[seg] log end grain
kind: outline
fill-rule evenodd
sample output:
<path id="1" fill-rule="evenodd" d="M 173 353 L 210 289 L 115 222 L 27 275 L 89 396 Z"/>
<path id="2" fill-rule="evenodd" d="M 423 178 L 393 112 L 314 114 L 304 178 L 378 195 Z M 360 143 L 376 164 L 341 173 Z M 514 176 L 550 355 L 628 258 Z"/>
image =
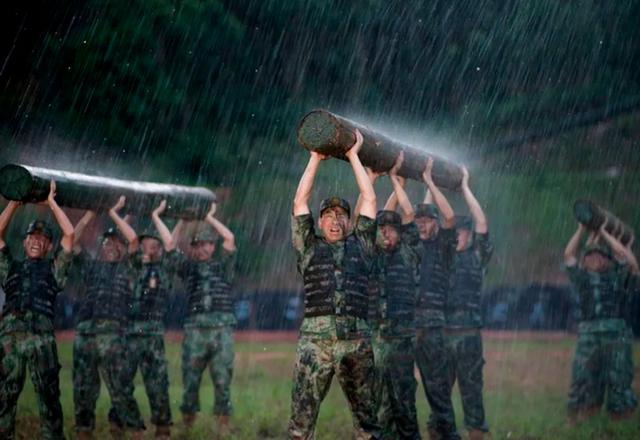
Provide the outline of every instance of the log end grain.
<path id="1" fill-rule="evenodd" d="M 14 164 L 7 164 L 0 169 L 0 192 L 6 199 L 11 200 L 25 202 L 31 202 L 30 197 L 33 191 L 33 180 L 29 171 L 24 167 Z"/>
<path id="2" fill-rule="evenodd" d="M 324 110 L 313 110 L 303 117 L 298 127 L 297 134 L 298 140 L 301 145 L 310 151 L 314 151 L 322 154 L 338 156 L 345 152 L 342 146 L 344 141 L 341 139 L 341 123 L 334 115 Z M 347 144 L 352 146 L 353 142 Z"/>

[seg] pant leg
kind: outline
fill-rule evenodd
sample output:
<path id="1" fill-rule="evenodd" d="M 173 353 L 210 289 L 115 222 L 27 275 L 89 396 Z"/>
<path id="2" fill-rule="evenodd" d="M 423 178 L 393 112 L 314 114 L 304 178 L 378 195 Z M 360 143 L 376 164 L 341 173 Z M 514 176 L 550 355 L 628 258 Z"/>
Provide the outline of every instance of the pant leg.
<path id="1" fill-rule="evenodd" d="M 315 340 L 301 336 L 298 342 L 296 354 L 296 361 L 294 369 L 291 409 L 291 416 L 288 427 L 288 439 L 305 440 L 313 439 L 316 422 L 320 406 L 330 387 L 334 372 L 334 362 L 332 349 L 335 342 L 330 340 Z"/>
<path id="2" fill-rule="evenodd" d="M 634 409 L 633 400 L 635 400 L 635 396 L 631 387 L 628 370 L 629 366 L 627 333 L 626 335 L 626 330 L 618 332 L 612 332 L 606 335 L 606 345 L 605 352 L 606 358 L 604 371 L 605 375 L 607 394 L 607 403 L 606 407 L 608 412 L 614 414 L 621 414 Z"/>
<path id="3" fill-rule="evenodd" d="M 209 361 L 210 353 L 206 337 L 206 329 L 186 329 L 182 349 L 182 376 L 184 392 L 183 393 L 183 402 L 181 406 L 181 412 L 189 414 L 194 414 L 200 410 L 199 401 L 199 390 L 202 374 Z"/>
<path id="4" fill-rule="evenodd" d="M 380 439 L 381 431 L 377 421 L 375 400 L 374 396 L 375 376 L 373 352 L 370 339 L 359 339 L 357 340 L 340 340 L 335 343 L 334 353 L 336 374 L 339 382 L 350 406 L 353 417 L 353 421 L 357 439 Z"/>
<path id="5" fill-rule="evenodd" d="M 151 410 L 151 422 L 157 426 L 170 426 L 172 422 L 168 388 L 169 388 L 167 360 L 165 354 L 164 339 L 162 335 L 145 336 L 137 337 L 137 345 L 140 352 L 140 368 L 148 397 Z"/>
<path id="6" fill-rule="evenodd" d="M 59 374 L 60 367 L 55 340 L 53 333 L 38 335 L 31 335 L 30 351 L 28 361 L 31 379 L 37 395 L 38 405 L 41 422 L 41 438 L 46 440 L 53 439 L 64 439 L 63 426 L 63 414 L 60 399 Z"/>
<path id="7" fill-rule="evenodd" d="M 140 356 L 138 346 L 134 338 L 129 336 L 125 336 L 124 341 L 127 355 L 124 368 L 126 368 L 126 380 L 133 382 L 138 369 Z M 124 428 L 124 422 L 119 417 L 113 403 L 108 414 L 108 420 L 113 423 L 122 428 Z"/>
<path id="8" fill-rule="evenodd" d="M 144 429 L 144 425 L 138 405 L 134 397 L 134 385 L 128 367 L 127 354 L 125 339 L 122 335 L 113 333 L 99 334 L 97 338 L 97 343 L 100 354 L 100 358 L 99 369 L 111 398 L 111 403 L 114 408 L 118 418 L 123 424 L 125 428 L 137 430 Z"/>
<path id="9" fill-rule="evenodd" d="M 483 366 L 485 362 L 483 357 L 482 338 L 479 330 L 473 334 L 461 336 L 458 346 L 457 355 L 457 365 L 456 374 L 460 391 L 464 415 L 465 426 L 469 429 L 481 430 L 485 432 L 489 431 L 486 422 L 483 401 Z"/>
<path id="10" fill-rule="evenodd" d="M 451 398 L 450 372 L 444 336 L 442 328 L 429 328 L 417 330 L 416 349 L 416 360 L 426 397 L 431 410 L 428 422 L 428 428 L 437 432 L 443 440 L 456 440 L 460 438 L 456 428 L 455 415 Z"/>
<path id="11" fill-rule="evenodd" d="M 377 407 L 377 421 L 380 426 L 382 439 L 395 438 L 397 434 L 395 427 L 391 402 L 390 389 L 388 385 L 390 380 L 388 367 L 386 368 L 389 362 L 388 355 L 389 351 L 387 341 L 383 340 L 378 337 L 373 338 L 372 345 L 374 356 L 375 375 L 374 390 L 374 397 Z"/>
<path id="12" fill-rule="evenodd" d="M 15 421 L 18 398 L 23 388 L 24 384 L 26 368 L 26 359 L 22 352 L 22 341 L 25 336 L 24 334 L 10 333 L 0 335 L 0 438 L 7 439 L 13 439 L 15 435 Z"/>
<path id="13" fill-rule="evenodd" d="M 73 352 L 73 396 L 75 412 L 75 429 L 78 431 L 93 431 L 95 427 L 95 409 L 100 390 L 100 380 L 98 372 L 98 368 L 99 354 L 97 348 L 95 335 L 88 335 L 76 334 L 74 339 Z"/>
<path id="14" fill-rule="evenodd" d="M 569 394 L 567 407 L 570 413 L 573 413 L 590 408 L 602 405 L 604 391 L 600 383 L 600 375 L 601 365 L 599 353 L 599 342 L 597 336 L 593 333 L 578 333 L 577 343 L 572 366 L 572 379 Z"/>
<path id="15" fill-rule="evenodd" d="M 232 411 L 232 406 L 230 393 L 231 383 L 233 373 L 234 353 L 233 329 L 230 327 L 222 327 L 213 331 L 214 345 L 211 362 L 209 366 L 210 375 L 214 386 L 214 415 L 231 415 Z"/>
<path id="16" fill-rule="evenodd" d="M 387 383 L 396 435 L 392 438 L 411 440 L 419 440 L 420 436 L 415 405 L 416 383 L 414 372 L 415 355 L 414 357 L 415 342 L 412 337 L 394 339 L 390 341 L 386 367 Z"/>

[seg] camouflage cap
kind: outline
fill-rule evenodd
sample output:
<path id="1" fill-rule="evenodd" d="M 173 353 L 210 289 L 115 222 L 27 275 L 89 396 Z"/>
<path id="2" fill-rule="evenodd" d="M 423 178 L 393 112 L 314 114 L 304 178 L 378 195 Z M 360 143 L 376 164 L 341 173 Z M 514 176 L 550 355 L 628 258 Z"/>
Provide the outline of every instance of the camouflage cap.
<path id="1" fill-rule="evenodd" d="M 115 238 L 125 244 L 127 243 L 127 241 L 118 229 L 113 227 L 110 227 L 103 232 L 100 237 L 101 242 L 110 237 Z"/>
<path id="2" fill-rule="evenodd" d="M 584 253 L 585 256 L 593 252 L 598 252 L 604 256 L 608 258 L 612 258 L 612 253 L 610 247 L 603 244 L 596 243 L 592 243 L 585 246 Z"/>
<path id="3" fill-rule="evenodd" d="M 138 236 L 140 241 L 146 238 L 152 238 L 160 241 L 160 237 L 159 234 L 155 228 L 151 227 L 146 227 L 148 228 L 143 229 L 141 233 Z"/>
<path id="4" fill-rule="evenodd" d="M 216 242 L 218 237 L 216 233 L 212 230 L 210 228 L 206 228 L 198 231 L 195 233 L 191 240 L 191 246 L 199 242 Z"/>
<path id="5" fill-rule="evenodd" d="M 434 219 L 439 219 L 439 212 L 437 208 L 434 204 L 429 204 L 421 203 L 416 205 L 415 210 L 415 217 L 417 218 L 426 217 Z"/>
<path id="6" fill-rule="evenodd" d="M 389 225 L 398 227 L 402 225 L 401 216 L 397 212 L 388 210 L 382 210 L 377 212 L 376 218 L 376 222 L 378 226 Z"/>
<path id="7" fill-rule="evenodd" d="M 43 235 L 52 241 L 53 236 L 53 232 L 51 227 L 46 221 L 42 220 L 35 220 L 29 224 L 25 232 L 25 236 L 38 233 Z"/>
<path id="8" fill-rule="evenodd" d="M 327 209 L 335 207 L 339 207 L 345 210 L 350 217 L 351 212 L 349 203 L 345 200 L 341 198 L 337 197 L 333 197 L 329 198 L 323 199 L 320 205 L 320 210 L 319 208 L 320 216 Z"/>
<path id="9" fill-rule="evenodd" d="M 456 224 L 456 229 L 465 229 L 471 231 L 473 230 L 473 221 L 470 216 L 462 215 L 457 215 L 455 216 Z"/>

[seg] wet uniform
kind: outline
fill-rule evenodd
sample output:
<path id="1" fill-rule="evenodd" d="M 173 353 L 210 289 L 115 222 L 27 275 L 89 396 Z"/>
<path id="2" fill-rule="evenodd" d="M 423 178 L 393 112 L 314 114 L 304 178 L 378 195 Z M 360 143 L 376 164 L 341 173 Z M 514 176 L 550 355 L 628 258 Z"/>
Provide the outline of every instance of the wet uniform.
<path id="1" fill-rule="evenodd" d="M 481 291 L 486 267 L 494 250 L 487 234 L 474 233 L 472 244 L 466 249 L 456 252 L 454 256 L 452 280 L 452 288 L 446 300 L 445 315 L 445 345 L 447 354 L 449 375 L 448 389 L 450 394 L 457 379 L 460 391 L 464 415 L 465 426 L 470 430 L 489 431 L 485 419 L 482 391 L 483 387 L 483 376 L 482 372 L 484 363 L 481 332 L 482 323 L 481 304 Z"/>
<path id="2" fill-rule="evenodd" d="M 292 216 L 292 236 L 299 272 L 303 275 L 305 294 L 305 316 L 301 325 L 294 370 L 291 411 L 288 433 L 290 439 L 312 439 L 321 402 L 329 390 L 333 375 L 336 375 L 352 411 L 357 439 L 379 438 L 380 429 L 376 420 L 374 397 L 374 363 L 370 329 L 367 322 L 368 306 L 368 284 L 375 248 L 376 227 L 373 219 L 360 215 L 356 221 L 354 232 L 339 242 L 329 243 L 315 233 L 313 218 L 311 214 Z"/>
<path id="3" fill-rule="evenodd" d="M 394 250 L 389 252 L 379 249 L 376 257 L 375 272 L 379 285 L 374 318 L 372 325 L 374 357 L 376 372 L 376 398 L 378 405 L 378 420 L 381 426 L 383 439 L 419 439 L 420 435 L 417 420 L 415 402 L 416 382 L 414 374 L 415 350 L 415 329 L 414 320 L 416 297 L 416 278 L 419 262 L 420 242 L 415 222 L 398 227 L 402 238 Z"/>
<path id="4" fill-rule="evenodd" d="M 15 434 L 15 420 L 18 398 L 23 388 L 27 366 L 36 392 L 41 422 L 40 437 L 44 439 L 63 439 L 63 416 L 60 402 L 59 373 L 60 367 L 55 339 L 53 323 L 56 296 L 65 283 L 72 256 L 60 250 L 53 259 L 27 259 L 23 261 L 14 261 L 6 245 L 0 252 L 0 279 L 4 281 L 2 287 L 6 295 L 0 322 L 0 439 L 13 439 Z"/>
<path id="5" fill-rule="evenodd" d="M 204 262 L 185 259 L 182 254 L 178 254 L 181 260 L 179 264 L 178 273 L 185 283 L 187 291 L 187 315 L 184 327 L 184 337 L 182 349 L 182 375 L 184 391 L 182 404 L 180 408 L 183 414 L 195 414 L 200 410 L 199 399 L 199 389 L 203 371 L 208 367 L 214 387 L 214 414 L 218 416 L 227 416 L 232 414 L 230 387 L 233 373 L 234 351 L 233 330 L 237 322 L 234 313 L 234 301 L 231 284 L 233 280 L 235 264 L 235 252 L 229 252 L 221 248 L 220 254 Z"/>
<path id="6" fill-rule="evenodd" d="M 451 287 L 451 275 L 457 240 L 455 228 L 445 229 L 439 228 L 434 236 L 422 241 L 419 289 L 416 311 L 416 332 L 417 336 L 416 351 L 416 363 L 418 367 L 427 399 L 431 409 L 428 425 L 429 430 L 438 433 L 442 439 L 458 439 L 459 435 L 456 428 L 454 411 L 451 399 L 451 391 L 448 384 L 450 380 L 443 329 L 445 322 L 445 307 L 447 296 Z"/>
<path id="7" fill-rule="evenodd" d="M 121 423 L 127 428 L 135 430 L 144 429 L 144 424 L 137 404 L 133 396 L 134 386 L 129 371 L 125 335 L 127 323 L 131 308 L 133 272 L 130 255 L 117 262 L 109 262 L 91 258 L 85 252 L 77 256 L 75 265 L 80 271 L 86 287 L 77 312 L 76 332 L 73 349 L 73 383 L 76 431 L 93 431 L 95 427 L 95 409 L 100 389 L 100 377 L 104 381 L 110 396 L 115 416 L 110 418 L 113 423 Z"/>

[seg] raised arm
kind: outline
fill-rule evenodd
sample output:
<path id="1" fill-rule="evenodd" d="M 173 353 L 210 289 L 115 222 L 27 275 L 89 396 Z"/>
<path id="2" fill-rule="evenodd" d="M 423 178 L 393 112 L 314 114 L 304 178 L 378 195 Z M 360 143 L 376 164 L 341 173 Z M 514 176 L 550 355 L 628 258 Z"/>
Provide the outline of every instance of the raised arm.
<path id="1" fill-rule="evenodd" d="M 138 248 L 138 236 L 134 230 L 125 219 L 119 216 L 118 212 L 125 206 L 126 200 L 125 196 L 120 196 L 118 201 L 109 211 L 109 216 L 128 242 L 128 251 L 131 255 L 136 252 Z"/>
<path id="2" fill-rule="evenodd" d="M 453 209 L 444 195 L 435 184 L 432 177 L 433 158 L 429 156 L 423 175 L 423 179 L 427 187 L 427 193 L 425 197 L 425 203 L 430 203 L 428 200 L 432 199 L 442 216 L 442 229 L 452 229 L 455 225 L 455 215 Z M 468 190 L 468 173 L 467 176 L 467 189 L 470 196 L 479 211 L 479 215 L 484 219 L 484 232 L 478 231 L 478 226 L 479 222 L 474 214 L 470 203 L 465 194 L 465 199 L 470 208 L 472 214 L 476 223 L 476 231 L 478 232 L 485 233 L 487 229 L 486 224 L 486 220 L 478 203 L 470 190 Z"/>
<path id="3" fill-rule="evenodd" d="M 68 217 L 60 207 L 55 200 L 56 192 L 56 185 L 53 179 L 50 184 L 50 191 L 46 202 L 53 214 L 63 234 L 61 239 L 60 244 L 64 252 L 68 254 L 72 252 L 74 244 L 74 228 Z"/>
<path id="4" fill-rule="evenodd" d="M 461 191 L 475 224 L 475 232 L 481 234 L 486 234 L 488 230 L 488 224 L 484 213 L 479 203 L 469 188 L 469 174 L 466 167 L 462 167 L 463 175 L 461 187 Z"/>
<path id="5" fill-rule="evenodd" d="M 154 224 L 164 245 L 164 249 L 168 252 L 174 250 L 176 246 L 172 233 L 165 224 L 159 216 L 165 211 L 166 207 L 166 200 L 163 200 L 157 208 L 153 210 L 151 217 Z"/>
<path id="6" fill-rule="evenodd" d="M 78 255 L 81 251 L 81 239 L 88 224 L 94 219 L 96 215 L 95 211 L 87 210 L 81 219 L 79 220 L 74 229 L 74 237 L 73 252 Z"/>
<path id="7" fill-rule="evenodd" d="M 362 202 L 362 196 L 363 195 L 359 194 L 354 210 L 352 214 L 352 220 L 355 221 L 360 213 Z M 365 170 L 371 182 L 372 186 L 376 184 L 374 183 L 381 174 L 381 173 L 376 172 L 366 166 Z"/>
<path id="8" fill-rule="evenodd" d="M 205 217 L 205 221 L 210 224 L 223 239 L 223 247 L 226 251 L 231 252 L 236 252 L 235 237 L 233 233 L 232 233 L 230 229 L 217 219 L 214 216 L 218 205 L 214 202 L 211 206 L 210 210 Z"/>
<path id="9" fill-rule="evenodd" d="M 637 259 L 629 247 L 625 247 L 618 239 L 610 234 L 605 228 L 605 224 L 603 224 L 600 229 L 599 232 L 600 235 L 611 249 L 615 257 L 619 260 L 623 260 L 627 262 L 632 273 L 637 275 L 639 271 Z"/>
<path id="10" fill-rule="evenodd" d="M 565 249 L 564 254 L 564 262 L 567 267 L 574 267 L 577 263 L 577 254 L 581 239 L 585 231 L 585 227 L 579 222 L 578 228 L 569 241 Z"/>
<path id="11" fill-rule="evenodd" d="M 363 140 L 362 135 L 358 129 L 355 130 L 356 141 L 352 147 L 345 154 L 351 165 L 360 191 L 361 201 L 360 214 L 375 220 L 376 212 L 376 196 L 374 188 L 368 176 L 366 171 L 359 158 L 358 154 L 362 146 Z"/>
<path id="12" fill-rule="evenodd" d="M 397 174 L 404 160 L 404 153 L 401 151 L 394 165 L 389 172 L 389 175 L 396 199 L 402 210 L 402 224 L 408 224 L 414 220 L 415 214 L 413 207 L 404 189 L 405 180 Z"/>
<path id="13" fill-rule="evenodd" d="M 301 178 L 294 198 L 293 207 L 293 215 L 298 216 L 308 214 L 311 212 L 308 204 L 311 197 L 311 192 L 313 187 L 314 181 L 320 162 L 327 157 L 315 152 L 311 152 L 308 164 Z"/>
<path id="14" fill-rule="evenodd" d="M 0 250 L 4 248 L 6 244 L 4 237 L 6 230 L 16 210 L 21 203 L 16 201 L 10 200 L 7 205 L 0 215 Z"/>

